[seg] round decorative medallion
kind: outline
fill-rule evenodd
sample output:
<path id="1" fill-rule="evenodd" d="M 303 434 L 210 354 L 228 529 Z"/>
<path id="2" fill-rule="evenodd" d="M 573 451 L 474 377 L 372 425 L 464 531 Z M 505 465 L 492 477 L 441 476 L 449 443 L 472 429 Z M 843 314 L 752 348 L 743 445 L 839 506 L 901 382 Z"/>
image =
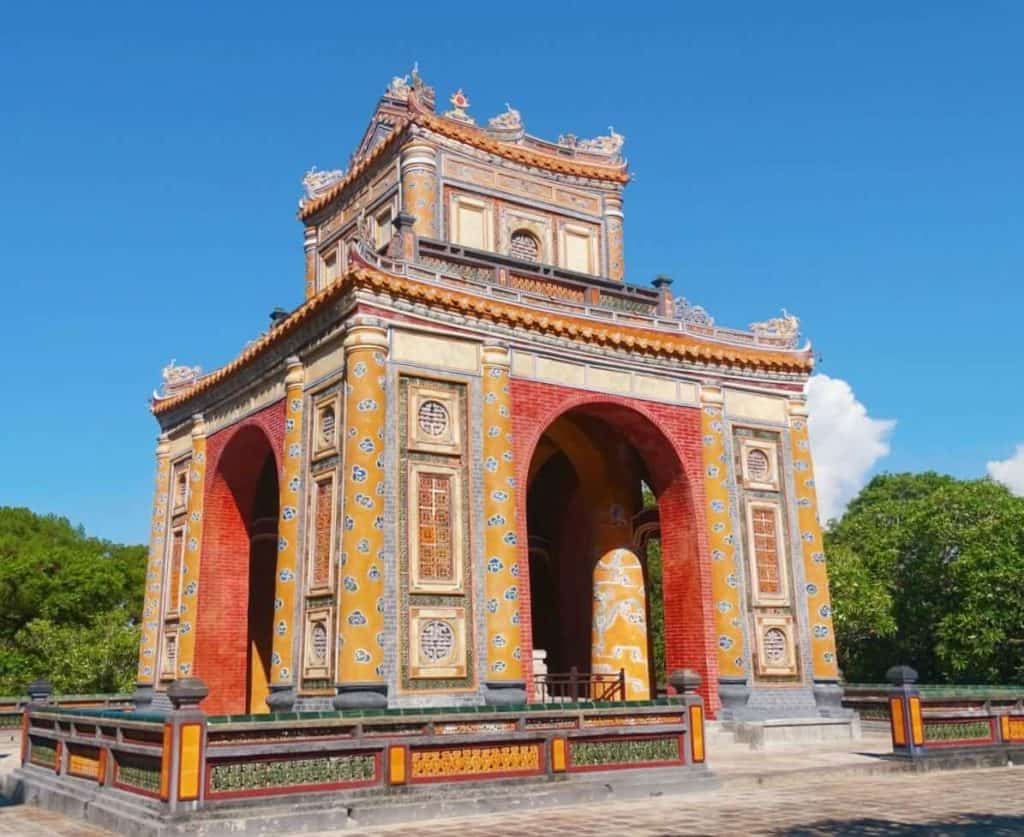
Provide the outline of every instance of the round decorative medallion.
<path id="1" fill-rule="evenodd" d="M 787 661 L 787 642 L 785 633 L 780 628 L 770 628 L 764 633 L 763 644 L 764 653 L 766 662 L 772 665 L 785 665 Z"/>
<path id="2" fill-rule="evenodd" d="M 436 438 L 445 435 L 449 425 L 449 414 L 447 409 L 441 402 L 434 400 L 426 400 L 420 404 L 417 416 L 419 429 L 426 435 Z"/>
<path id="3" fill-rule="evenodd" d="M 455 643 L 455 634 L 450 624 L 442 620 L 430 620 L 422 626 L 420 634 L 420 651 L 424 660 L 434 663 L 442 661 L 450 657 L 454 651 Z"/>

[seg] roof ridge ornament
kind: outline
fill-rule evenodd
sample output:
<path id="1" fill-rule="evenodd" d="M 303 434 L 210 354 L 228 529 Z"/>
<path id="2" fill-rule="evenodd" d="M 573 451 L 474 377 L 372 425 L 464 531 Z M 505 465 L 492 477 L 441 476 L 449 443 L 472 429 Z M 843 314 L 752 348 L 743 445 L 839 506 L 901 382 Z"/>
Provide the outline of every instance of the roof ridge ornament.
<path id="1" fill-rule="evenodd" d="M 410 84 L 410 73 L 403 76 L 393 76 L 392 79 L 385 92 L 385 97 L 401 101 L 407 101 L 410 93 L 412 92 L 412 87 Z M 413 73 L 417 72 L 416 64 L 414 66 Z"/>
<path id="2" fill-rule="evenodd" d="M 778 343 L 789 348 L 794 348 L 798 345 L 800 333 L 800 323 L 799 318 L 791 314 L 783 307 L 780 317 L 772 318 L 765 321 L 751 323 L 748 328 L 756 337 Z"/>
<path id="3" fill-rule="evenodd" d="M 162 388 L 161 392 L 154 391 L 153 396 L 154 401 L 170 398 L 179 395 L 193 387 L 202 375 L 202 370 L 200 366 L 177 365 L 173 357 L 169 364 L 162 369 Z"/>
<path id="4" fill-rule="evenodd" d="M 470 101 L 460 87 L 450 98 L 449 100 L 453 107 L 448 111 L 443 114 L 445 117 L 471 125 L 476 125 L 474 118 L 467 113 L 467 110 L 470 106 Z"/>
<path id="5" fill-rule="evenodd" d="M 715 320 L 702 306 L 690 304 L 684 297 L 676 297 L 673 301 L 673 305 L 675 318 L 687 325 L 710 329 L 714 328 Z"/>
<path id="6" fill-rule="evenodd" d="M 510 103 L 505 102 L 506 111 L 491 118 L 488 122 L 488 132 L 497 138 L 507 141 L 518 141 L 524 135 L 525 130 L 520 111 L 512 107 Z"/>
<path id="7" fill-rule="evenodd" d="M 613 126 L 609 126 L 609 134 L 599 136 L 589 139 L 582 139 L 571 133 L 560 135 L 557 141 L 557 145 L 580 152 L 605 156 L 617 161 L 621 161 L 621 153 L 625 139 L 623 135 L 616 132 Z"/>
<path id="8" fill-rule="evenodd" d="M 314 166 L 308 170 L 303 178 L 302 183 L 305 193 L 299 203 L 300 208 L 317 199 L 345 177 L 346 172 L 342 170 L 336 170 L 320 171 Z"/>

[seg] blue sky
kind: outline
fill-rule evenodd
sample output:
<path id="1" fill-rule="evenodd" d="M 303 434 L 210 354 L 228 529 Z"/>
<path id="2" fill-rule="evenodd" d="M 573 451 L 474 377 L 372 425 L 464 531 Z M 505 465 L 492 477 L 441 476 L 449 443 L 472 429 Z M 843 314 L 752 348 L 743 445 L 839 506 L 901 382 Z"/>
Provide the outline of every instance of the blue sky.
<path id="1" fill-rule="evenodd" d="M 661 271 L 675 277 L 674 289 L 734 326 L 774 316 L 782 306 L 798 314 L 822 357 L 821 372 L 846 381 L 873 417 L 896 419 L 890 454 L 873 465 L 888 470 L 938 469 L 962 476 L 982 476 L 989 460 L 1008 458 L 1024 436 L 1019 366 L 1024 255 L 1024 108 L 1024 5 L 1015 2 L 636 4 L 393 4 L 105 4 L 6 8 L 0 27 L 0 272 L 6 314 L 0 334 L 6 431 L 0 438 L 7 477 L 0 481 L 0 502 L 66 515 L 100 536 L 137 541 L 146 538 L 156 426 L 146 402 L 169 358 L 214 369 L 262 330 L 273 307 L 302 301 L 302 234 L 294 211 L 307 168 L 343 168 L 386 82 L 416 61 L 441 100 L 463 86 L 480 122 L 512 102 L 536 135 L 623 133 L 635 179 L 626 192 L 627 278 L 642 284 Z"/>

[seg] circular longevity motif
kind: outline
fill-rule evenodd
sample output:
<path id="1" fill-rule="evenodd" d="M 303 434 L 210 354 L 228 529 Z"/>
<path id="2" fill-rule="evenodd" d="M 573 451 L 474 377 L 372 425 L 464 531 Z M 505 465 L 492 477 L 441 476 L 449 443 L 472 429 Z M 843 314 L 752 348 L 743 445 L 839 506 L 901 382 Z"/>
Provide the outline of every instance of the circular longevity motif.
<path id="1" fill-rule="evenodd" d="M 449 416 L 447 408 L 440 402 L 435 400 L 426 400 L 420 404 L 417 417 L 420 430 L 426 435 L 437 438 L 445 434 L 449 425 Z"/>
<path id="2" fill-rule="evenodd" d="M 424 659 L 434 663 L 447 659 L 453 654 L 455 643 L 455 634 L 450 624 L 442 620 L 430 620 L 423 625 L 420 635 L 420 650 Z"/>

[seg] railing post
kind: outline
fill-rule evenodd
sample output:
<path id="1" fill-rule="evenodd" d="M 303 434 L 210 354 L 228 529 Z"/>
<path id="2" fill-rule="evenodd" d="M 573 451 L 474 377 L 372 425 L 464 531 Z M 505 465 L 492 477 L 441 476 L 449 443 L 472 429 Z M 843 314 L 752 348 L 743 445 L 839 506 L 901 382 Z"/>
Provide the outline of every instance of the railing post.
<path id="1" fill-rule="evenodd" d="M 165 726 L 161 789 L 166 791 L 169 808 L 172 813 L 185 802 L 191 810 L 202 807 L 204 792 L 205 754 L 206 748 L 206 713 L 199 709 L 200 702 L 208 695 L 209 691 L 204 682 L 198 678 L 191 677 L 176 680 L 168 687 L 167 694 L 173 705 L 173 711 L 168 714 Z"/>
<path id="2" fill-rule="evenodd" d="M 28 763 L 30 752 L 30 740 L 29 731 L 31 724 L 31 714 L 33 709 L 45 706 L 51 702 L 53 688 L 49 681 L 40 678 L 30 683 L 26 688 L 29 698 L 28 703 L 23 707 L 22 722 L 21 765 Z M 60 747 L 58 743 L 57 747 L 58 753 L 58 773 L 60 768 Z"/>
<path id="3" fill-rule="evenodd" d="M 918 673 L 907 665 L 894 666 L 887 671 L 886 678 L 892 685 L 889 695 L 890 721 L 894 754 L 912 757 L 921 757 L 925 752 L 924 729 L 920 693 L 916 685 L 918 678 Z"/>
<path id="4" fill-rule="evenodd" d="M 620 668 L 618 676 L 618 699 L 625 702 L 626 698 L 625 675 L 624 668 Z"/>
<path id="5" fill-rule="evenodd" d="M 686 708 L 689 734 L 689 745 L 685 753 L 686 764 L 702 764 L 706 759 L 704 710 L 703 701 L 698 691 L 702 681 L 700 675 L 692 669 L 678 669 L 671 672 L 667 681 L 681 698 Z"/>
<path id="6" fill-rule="evenodd" d="M 570 669 L 570 697 L 572 702 L 578 702 L 578 670 L 576 666 L 572 666 Z"/>

